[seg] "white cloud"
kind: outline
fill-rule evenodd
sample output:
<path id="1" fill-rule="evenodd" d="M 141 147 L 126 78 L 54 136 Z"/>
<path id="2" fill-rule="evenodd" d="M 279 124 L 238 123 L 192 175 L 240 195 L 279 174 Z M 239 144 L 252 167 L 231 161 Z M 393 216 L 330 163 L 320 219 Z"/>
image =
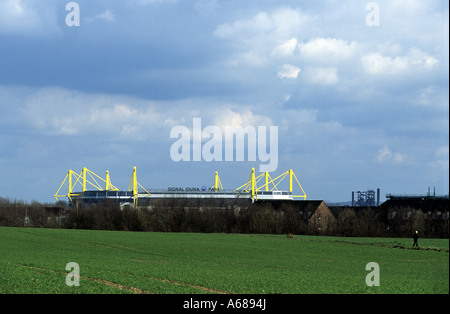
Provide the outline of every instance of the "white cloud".
<path id="1" fill-rule="evenodd" d="M 412 49 L 411 49 L 408 55 L 409 62 L 410 62 L 412 66 L 429 70 L 434 68 L 439 62 L 436 58 L 427 54 L 419 49 L 415 48 L 414 48 Z"/>
<path id="2" fill-rule="evenodd" d="M 160 117 L 152 104 L 128 97 L 110 95 L 90 94 L 59 88 L 42 88 L 24 100 L 25 106 L 21 113 L 26 118 L 30 125 L 46 133 L 57 135 L 78 135 L 95 134 L 101 136 L 111 136 L 119 139 L 142 140 L 148 137 L 152 131 L 159 125 Z"/>
<path id="3" fill-rule="evenodd" d="M 435 168 L 443 172 L 444 173 L 448 173 L 449 165 L 449 159 L 445 159 L 443 160 L 439 160 L 433 161 L 429 163 L 430 167 Z"/>
<path id="4" fill-rule="evenodd" d="M 236 65 L 244 65 L 250 60 L 257 60 L 258 62 L 249 62 L 249 65 L 255 65 L 262 66 L 266 65 L 271 58 L 283 58 L 293 56 L 297 48 L 298 38 L 306 24 L 308 17 L 298 10 L 281 8 L 270 12 L 262 11 L 251 17 L 237 20 L 229 23 L 225 23 L 217 26 L 214 32 L 215 37 L 229 40 L 235 43 L 236 51 L 230 58 L 227 64 Z M 251 59 L 247 56 L 253 57 Z"/>
<path id="5" fill-rule="evenodd" d="M 259 52 L 255 50 L 256 51 L 248 51 L 240 53 L 238 53 L 230 60 L 226 63 L 230 66 L 237 67 L 242 66 L 255 67 L 259 67 L 264 66 L 267 62 L 267 58 L 264 56 Z"/>
<path id="6" fill-rule="evenodd" d="M 361 60 L 366 71 L 370 74 L 389 74 L 389 73 L 393 74 L 397 73 L 402 72 L 408 69 L 408 64 L 407 60 L 403 57 L 398 57 L 394 58 L 388 57 L 384 57 L 378 53 L 375 53 L 364 56 Z"/>
<path id="7" fill-rule="evenodd" d="M 90 135 L 109 138 L 118 141 L 141 141 L 153 138 L 164 137 L 165 131 L 168 139 L 168 129 L 176 125 L 192 126 L 192 118 L 201 116 L 204 126 L 212 124 L 222 128 L 226 126 L 270 126 L 274 123 L 269 117 L 255 113 L 249 106 L 226 103 L 217 103 L 212 106 L 212 102 L 199 99 L 187 99 L 169 102 L 156 102 L 120 95 L 92 94 L 55 87 L 37 89 L 28 93 L 22 100 L 23 104 L 15 114 L 25 118 L 26 123 L 33 129 L 48 135 L 63 136 L 69 136 Z M 11 119 L 15 120 L 20 119 L 11 115 Z M 20 93 L 20 89 L 16 89 L 15 93 Z"/>
<path id="8" fill-rule="evenodd" d="M 312 60 L 324 62 L 335 62 L 338 60 L 349 59 L 353 57 L 357 50 L 357 44 L 354 42 L 349 43 L 343 40 L 334 38 L 316 38 L 311 40 L 304 44 L 299 44 L 301 56 L 309 60 Z"/>
<path id="9" fill-rule="evenodd" d="M 111 22 L 115 22 L 116 20 L 116 16 L 112 10 L 106 9 L 108 10 L 103 11 L 103 12 L 92 17 L 86 17 L 85 20 L 87 22 L 100 21 Z"/>
<path id="10" fill-rule="evenodd" d="M 437 65 L 438 61 L 435 57 L 430 56 L 418 49 L 411 49 L 407 55 L 394 57 L 384 56 L 379 53 L 373 53 L 363 56 L 361 59 L 362 64 L 366 72 L 370 74 L 403 74 L 411 71 L 424 70 L 429 70 L 433 68 Z"/>
<path id="11" fill-rule="evenodd" d="M 400 164 L 405 162 L 407 157 L 405 154 L 398 153 L 394 153 L 390 150 L 388 146 L 384 146 L 383 148 L 379 150 L 377 156 L 375 157 L 375 161 L 379 163 L 382 163 L 391 162 L 395 164 Z"/>
<path id="12" fill-rule="evenodd" d="M 21 0 L 2 0 L 0 3 L 0 33 L 25 34 L 34 35 L 38 35 L 60 33 L 61 31 L 57 24 L 57 16 L 54 8 L 48 7 L 49 3 L 44 4 L 40 1 L 31 0 L 27 1 Z"/>
<path id="13" fill-rule="evenodd" d="M 433 168 L 435 168 L 443 171 L 443 173 L 448 173 L 449 165 L 449 147 L 448 145 L 446 146 L 442 146 L 438 147 L 435 151 L 435 156 L 439 159 L 430 162 L 429 165 Z"/>
<path id="14" fill-rule="evenodd" d="M 297 47 L 298 42 L 297 38 L 294 37 L 282 43 L 275 47 L 271 54 L 276 56 L 283 57 L 288 57 L 293 55 Z"/>
<path id="15" fill-rule="evenodd" d="M 296 79 L 301 71 L 301 69 L 295 66 L 288 64 L 284 64 L 286 65 L 283 65 L 277 75 L 278 78 L 283 79 L 285 78 L 290 79 Z"/>
<path id="16" fill-rule="evenodd" d="M 408 157 L 404 154 L 398 153 L 394 153 L 393 158 L 394 159 L 392 159 L 395 164 L 398 164 L 402 163 L 406 161 L 406 157 Z"/>
<path id="17" fill-rule="evenodd" d="M 383 162 L 392 158 L 392 153 L 390 149 L 386 146 L 383 147 L 383 148 L 378 151 L 378 156 L 377 154 L 376 160 L 379 162 Z"/>
<path id="18" fill-rule="evenodd" d="M 426 106 L 431 105 L 431 100 L 438 90 L 435 86 L 430 86 L 426 88 L 420 90 L 420 95 L 418 100 L 418 104 L 421 105 Z"/>
<path id="19" fill-rule="evenodd" d="M 304 73 L 305 78 L 308 82 L 317 85 L 333 85 L 339 83 L 338 71 L 336 67 L 306 67 Z"/>
<path id="20" fill-rule="evenodd" d="M 411 102 L 416 105 L 431 108 L 438 110 L 442 112 L 448 113 L 449 108 L 449 104 L 448 89 L 446 90 L 442 88 L 437 85 L 430 85 L 432 86 L 425 87 L 413 92 L 411 96 Z"/>
<path id="21" fill-rule="evenodd" d="M 111 22 L 115 21 L 116 19 L 116 18 L 113 12 L 109 10 L 107 10 L 102 13 L 96 16 L 95 18 L 106 21 Z"/>
<path id="22" fill-rule="evenodd" d="M 179 1 L 177 0 L 134 0 L 138 5 L 142 5 L 142 6 L 155 4 L 166 3 L 175 3 Z"/>
<path id="23" fill-rule="evenodd" d="M 273 125 L 273 121 L 269 118 L 262 115 L 255 114 L 248 108 L 238 110 L 230 108 L 226 108 L 214 112 L 212 119 L 213 123 L 217 126 L 223 129 L 227 126 L 243 126 L 241 127 L 252 126 L 256 127 L 259 126 L 269 126 Z"/>
<path id="24" fill-rule="evenodd" d="M 450 150 L 448 145 L 444 145 L 446 146 L 441 146 L 437 148 L 435 153 L 437 157 L 447 157 L 448 160 Z"/>
<path id="25" fill-rule="evenodd" d="M 245 20 L 238 20 L 232 23 L 227 23 L 219 25 L 216 29 L 214 33 L 217 36 L 223 38 L 231 38 L 239 35 L 239 39 L 245 41 L 245 37 L 252 35 L 258 35 L 262 31 L 272 31 L 274 27 L 273 21 L 267 12 L 259 12 L 256 16 L 251 19 Z"/>
<path id="26" fill-rule="evenodd" d="M 281 8 L 270 13 L 263 11 L 258 12 L 256 15 L 250 18 L 245 18 L 229 23 L 225 23 L 218 26 L 214 33 L 217 36 L 223 38 L 233 38 L 245 42 L 257 40 L 284 41 L 292 38 L 300 34 L 308 18 L 298 10 Z"/>

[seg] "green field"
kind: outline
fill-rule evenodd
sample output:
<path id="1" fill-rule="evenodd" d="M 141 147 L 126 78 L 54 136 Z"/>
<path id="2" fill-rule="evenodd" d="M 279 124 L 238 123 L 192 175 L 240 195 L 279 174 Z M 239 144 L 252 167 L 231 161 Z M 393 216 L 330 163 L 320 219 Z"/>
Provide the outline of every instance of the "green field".
<path id="1" fill-rule="evenodd" d="M 292 240 L 284 236 L 224 234 L 141 233 L 125 232 L 69 230 L 58 229 L 0 228 L 0 293 L 102 293 L 154 293 L 159 294 L 232 293 L 253 294 L 280 293 L 287 294 L 322 293 L 449 293 L 449 239 L 420 239 L 421 250 L 410 249 L 412 239 L 366 238 L 352 238 L 297 236 Z M 377 262 L 380 268 L 380 285 L 371 287 L 366 286 L 366 277 L 370 272 L 365 269 L 368 262 Z M 65 268 L 69 262 L 76 262 L 80 268 L 80 286 L 66 286 L 66 277 L 71 272 Z"/>

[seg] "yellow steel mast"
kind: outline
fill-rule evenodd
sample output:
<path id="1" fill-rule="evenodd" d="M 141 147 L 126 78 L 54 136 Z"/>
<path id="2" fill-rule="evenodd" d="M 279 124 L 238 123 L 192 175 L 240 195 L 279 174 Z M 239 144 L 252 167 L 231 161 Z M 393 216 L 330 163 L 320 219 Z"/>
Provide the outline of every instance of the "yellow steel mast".
<path id="1" fill-rule="evenodd" d="M 216 170 L 215 175 L 214 186 L 210 189 L 216 192 L 224 190 L 223 189 L 223 187 L 221 182 L 219 176 L 218 172 Z"/>
<path id="2" fill-rule="evenodd" d="M 72 201 L 72 196 L 78 196 L 81 194 L 73 192 L 78 183 L 82 185 L 81 186 L 82 192 L 86 192 L 88 184 L 93 187 L 97 190 L 102 191 L 104 190 L 109 191 L 118 191 L 118 188 L 111 184 L 111 180 L 109 176 L 109 172 L 107 170 L 106 180 L 102 178 L 96 174 L 85 167 L 84 166 L 82 170 L 79 174 L 70 169 L 65 178 L 57 191 L 54 196 L 57 201 L 62 197 L 68 197 Z M 61 195 L 60 192 L 68 178 L 68 193 L 65 195 Z M 96 178 L 104 182 L 105 182 L 105 189 L 103 189 L 97 181 Z M 73 180 L 74 176 L 76 178 L 75 183 Z M 87 179 L 89 175 L 90 180 Z M 93 182 L 89 181 L 92 180 Z"/>
<path id="3" fill-rule="evenodd" d="M 137 172 L 136 167 L 134 167 L 128 190 L 133 192 L 133 197 L 135 204 L 136 208 L 138 204 L 139 193 L 138 186 L 142 188 L 146 193 L 141 195 L 150 195 L 150 192 L 149 192 L 138 182 L 137 177 Z"/>
<path id="4" fill-rule="evenodd" d="M 277 177 L 272 179 L 269 173 L 265 172 L 258 176 L 255 175 L 255 170 L 256 169 L 252 168 L 251 176 L 247 182 L 241 186 L 234 190 L 237 192 L 251 192 L 251 196 L 252 200 L 257 200 L 257 192 L 263 189 L 266 191 L 278 191 L 278 187 L 283 180 L 288 176 L 289 178 L 289 192 L 294 193 L 294 183 L 296 182 L 302 193 L 298 195 L 291 195 L 295 198 L 303 198 L 304 201 L 307 197 L 302 187 L 295 174 L 293 170 L 291 169 L 285 172 Z M 265 184 L 258 187 L 258 182 L 264 177 L 265 179 Z M 268 186 L 272 186 L 271 190 Z"/>

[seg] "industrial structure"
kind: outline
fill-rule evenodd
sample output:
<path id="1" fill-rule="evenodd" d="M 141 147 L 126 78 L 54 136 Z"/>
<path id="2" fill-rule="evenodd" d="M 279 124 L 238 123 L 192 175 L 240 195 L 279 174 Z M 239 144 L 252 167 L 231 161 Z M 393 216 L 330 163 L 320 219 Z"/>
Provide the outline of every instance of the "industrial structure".
<path id="1" fill-rule="evenodd" d="M 247 182 L 233 190 L 224 190 L 218 172 L 215 172 L 214 183 L 211 187 L 191 188 L 169 188 L 165 190 L 157 189 L 146 189 L 137 181 L 137 171 L 135 166 L 133 170 L 129 185 L 128 190 L 120 190 L 112 184 L 107 170 L 105 179 L 84 167 L 80 173 L 70 170 L 68 172 L 55 195 L 57 201 L 61 198 L 68 198 L 73 204 L 82 204 L 96 203 L 103 200 L 108 200 L 116 202 L 120 204 L 145 204 L 154 199 L 198 199 L 209 200 L 213 199 L 232 200 L 249 200 L 253 202 L 260 200 L 285 200 L 306 199 L 306 195 L 300 183 L 292 169 L 287 171 L 273 179 L 267 171 L 257 176 L 253 167 Z M 280 190 L 280 185 L 287 177 L 289 181 L 289 186 L 287 190 Z M 69 185 L 67 194 L 61 194 L 61 191 L 65 185 Z M 294 186 L 298 186 L 299 190 L 298 194 L 294 193 Z"/>
<path id="2" fill-rule="evenodd" d="M 355 191 L 352 192 L 352 207 L 362 207 L 379 206 L 380 204 L 380 190 L 378 187 L 377 191 L 377 195 L 376 200 L 375 202 L 375 192 L 374 190 L 362 191 L 356 191 L 357 197 L 356 201 L 355 198 Z"/>

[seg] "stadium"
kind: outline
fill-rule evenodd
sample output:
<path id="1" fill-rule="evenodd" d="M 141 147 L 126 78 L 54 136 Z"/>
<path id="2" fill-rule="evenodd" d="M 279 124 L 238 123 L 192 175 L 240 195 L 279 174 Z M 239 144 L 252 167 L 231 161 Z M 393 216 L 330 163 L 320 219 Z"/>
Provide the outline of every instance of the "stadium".
<path id="1" fill-rule="evenodd" d="M 224 189 L 218 173 L 215 171 L 214 184 L 210 187 L 170 187 L 166 189 L 151 189 L 143 187 L 137 180 L 137 168 L 133 168 L 128 190 L 120 190 L 111 183 L 109 172 L 107 170 L 105 179 L 85 167 L 78 173 L 70 169 L 55 195 L 57 202 L 62 198 L 68 198 L 72 204 L 77 206 L 98 203 L 104 201 L 110 201 L 121 205 L 146 206 L 150 205 L 153 201 L 162 199 L 167 200 L 185 199 L 201 203 L 217 200 L 230 204 L 253 203 L 259 200 L 264 201 L 284 201 L 303 200 L 307 197 L 300 183 L 292 169 L 287 171 L 273 179 L 267 171 L 257 176 L 253 167 L 247 182 L 235 189 Z M 286 179 L 290 182 L 287 190 L 280 190 L 281 183 Z M 68 190 L 67 194 L 61 194 L 62 189 L 66 186 Z M 298 195 L 294 190 L 294 186 L 299 191 Z"/>

